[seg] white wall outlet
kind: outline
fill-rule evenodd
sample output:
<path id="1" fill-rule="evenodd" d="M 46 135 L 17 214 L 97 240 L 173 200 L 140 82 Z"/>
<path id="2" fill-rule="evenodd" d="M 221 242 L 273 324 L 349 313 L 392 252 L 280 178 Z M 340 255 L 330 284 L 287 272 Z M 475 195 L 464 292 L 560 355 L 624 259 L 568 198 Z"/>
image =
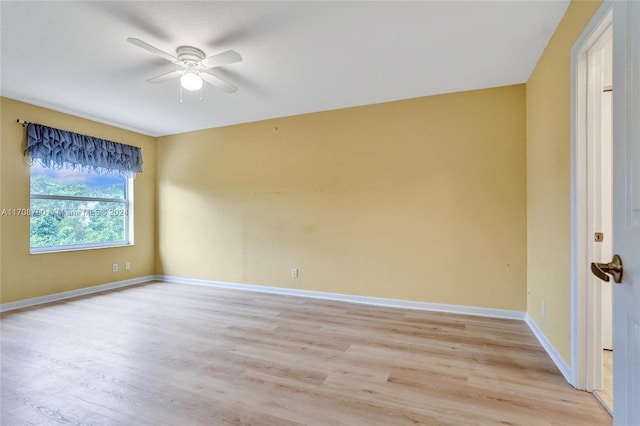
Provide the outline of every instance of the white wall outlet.
<path id="1" fill-rule="evenodd" d="M 125 270 L 129 271 L 131 268 L 131 264 L 130 262 L 126 262 L 125 265 Z"/>
<path id="2" fill-rule="evenodd" d="M 292 268 L 291 274 L 292 278 L 298 278 L 298 268 Z"/>
<path id="3" fill-rule="evenodd" d="M 544 327 L 545 322 L 546 310 L 546 303 L 545 301 L 541 301 L 540 312 L 540 326 L 543 327 Z"/>
<path id="4" fill-rule="evenodd" d="M 116 263 L 115 262 L 112 266 L 112 272 L 118 272 L 118 264 Z"/>

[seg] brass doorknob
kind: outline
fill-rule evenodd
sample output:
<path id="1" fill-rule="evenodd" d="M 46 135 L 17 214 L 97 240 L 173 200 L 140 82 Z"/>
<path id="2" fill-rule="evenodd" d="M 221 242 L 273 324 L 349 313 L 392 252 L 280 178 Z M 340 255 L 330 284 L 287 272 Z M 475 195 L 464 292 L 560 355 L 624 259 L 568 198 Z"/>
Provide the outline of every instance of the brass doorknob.
<path id="1" fill-rule="evenodd" d="M 610 281 L 609 275 L 606 274 L 612 274 L 615 283 L 621 283 L 623 274 L 623 266 L 622 261 L 619 255 L 614 254 L 612 261 L 609 263 L 591 263 L 591 270 L 597 277 L 606 282 Z"/>

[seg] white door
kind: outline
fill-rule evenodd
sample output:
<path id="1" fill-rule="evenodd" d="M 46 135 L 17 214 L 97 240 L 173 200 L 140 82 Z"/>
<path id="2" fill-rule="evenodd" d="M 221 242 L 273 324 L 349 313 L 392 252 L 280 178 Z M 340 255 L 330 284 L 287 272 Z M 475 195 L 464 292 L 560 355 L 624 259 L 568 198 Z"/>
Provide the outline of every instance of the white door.
<path id="1" fill-rule="evenodd" d="M 622 282 L 614 285 L 613 305 L 614 387 L 614 425 L 640 425 L 640 1 L 615 1 L 613 12 L 613 54 L 614 72 L 613 88 L 613 251 L 621 256 L 624 270 Z"/>

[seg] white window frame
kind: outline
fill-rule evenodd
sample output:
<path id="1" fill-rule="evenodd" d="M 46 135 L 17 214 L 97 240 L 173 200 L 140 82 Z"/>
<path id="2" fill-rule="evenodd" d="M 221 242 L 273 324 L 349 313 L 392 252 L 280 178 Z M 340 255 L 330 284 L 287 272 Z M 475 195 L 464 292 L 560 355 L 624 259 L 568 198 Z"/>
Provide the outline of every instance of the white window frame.
<path id="1" fill-rule="evenodd" d="M 122 204 L 122 207 L 125 212 L 125 237 L 124 241 L 82 244 L 60 245 L 52 246 L 32 247 L 30 242 L 30 254 L 36 254 L 75 251 L 130 246 L 134 245 L 134 226 L 133 177 L 126 178 L 124 199 L 116 199 L 93 197 L 63 196 L 56 195 L 30 194 L 30 202 L 37 199 L 54 200 L 97 202 L 113 202 Z M 29 231 L 29 239 L 31 234 Z"/>

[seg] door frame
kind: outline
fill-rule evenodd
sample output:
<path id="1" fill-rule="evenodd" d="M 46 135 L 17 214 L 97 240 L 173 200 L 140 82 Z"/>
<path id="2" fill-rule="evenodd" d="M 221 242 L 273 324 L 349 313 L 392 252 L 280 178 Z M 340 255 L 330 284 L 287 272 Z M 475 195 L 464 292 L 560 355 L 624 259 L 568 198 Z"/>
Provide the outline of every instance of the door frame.
<path id="1" fill-rule="evenodd" d="M 599 133 L 599 123 L 594 120 L 594 111 L 587 107 L 587 99 L 602 91 L 602 85 L 596 79 L 588 78 L 598 71 L 588 59 L 589 52 L 612 33 L 613 15 L 613 2 L 605 0 L 593 16 L 572 47 L 571 52 L 571 212 L 571 350 L 570 383 L 578 389 L 592 391 L 601 387 L 602 381 L 601 318 L 601 287 L 593 285 L 589 271 L 590 262 L 595 251 L 591 226 L 594 219 L 594 209 L 590 204 L 593 192 L 593 176 L 596 172 L 594 163 L 589 161 L 591 157 L 588 152 L 593 149 L 593 134 Z M 600 105 L 598 100 L 595 106 L 595 112 L 599 112 Z"/>

